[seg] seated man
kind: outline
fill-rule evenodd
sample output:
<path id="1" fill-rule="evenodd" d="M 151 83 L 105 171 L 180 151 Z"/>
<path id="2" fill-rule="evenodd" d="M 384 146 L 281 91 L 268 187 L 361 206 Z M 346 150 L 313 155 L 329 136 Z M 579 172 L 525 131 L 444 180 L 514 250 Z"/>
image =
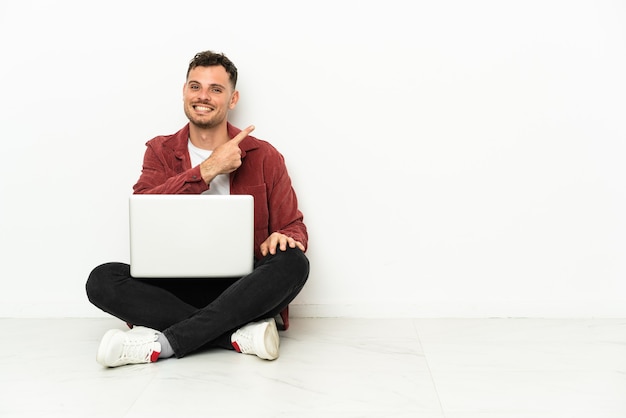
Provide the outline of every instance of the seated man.
<path id="1" fill-rule="evenodd" d="M 89 277 L 86 286 L 88 298 L 96 306 L 129 324 L 132 329 L 125 331 L 114 329 L 105 334 L 98 349 L 97 361 L 107 367 L 153 362 L 160 358 L 177 357 L 208 347 L 223 347 L 269 360 L 277 359 L 279 352 L 279 335 L 274 317 L 283 312 L 302 289 L 309 275 L 309 262 L 305 254 L 308 235 L 282 155 L 268 143 L 250 136 L 254 126 L 241 130 L 228 123 L 228 113 L 238 103 L 239 93 L 236 89 L 237 69 L 225 55 L 207 51 L 198 54 L 190 61 L 183 90 L 184 111 L 190 122 L 173 135 L 159 136 L 147 142 L 141 175 L 134 187 L 135 194 L 253 194 L 255 207 L 254 222 L 255 263 L 253 272 L 242 278 L 213 280 L 191 279 L 138 279 L 131 277 L 129 264 L 107 263 L 94 268 Z M 287 319 L 283 314 L 285 328 Z"/>

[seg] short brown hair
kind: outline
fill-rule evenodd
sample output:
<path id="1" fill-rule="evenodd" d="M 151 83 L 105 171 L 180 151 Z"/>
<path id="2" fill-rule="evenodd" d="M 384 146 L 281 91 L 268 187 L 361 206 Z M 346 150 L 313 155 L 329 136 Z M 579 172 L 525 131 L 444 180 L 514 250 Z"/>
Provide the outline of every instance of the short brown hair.
<path id="1" fill-rule="evenodd" d="M 207 67 L 212 66 L 221 66 L 225 69 L 229 76 L 229 79 L 232 85 L 233 89 L 236 87 L 237 79 L 237 67 L 222 53 L 218 53 L 208 50 L 196 54 L 189 64 L 187 72 L 187 78 L 191 70 L 199 66 Z"/>

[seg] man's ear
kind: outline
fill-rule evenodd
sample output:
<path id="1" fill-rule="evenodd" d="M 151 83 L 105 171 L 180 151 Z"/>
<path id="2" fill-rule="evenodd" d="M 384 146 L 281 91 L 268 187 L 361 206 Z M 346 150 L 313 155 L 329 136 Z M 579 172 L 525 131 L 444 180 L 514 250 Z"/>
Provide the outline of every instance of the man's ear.
<path id="1" fill-rule="evenodd" d="M 231 110 L 235 108 L 237 103 L 239 99 L 239 92 L 236 90 L 235 90 L 232 95 L 230 100 L 229 107 Z"/>

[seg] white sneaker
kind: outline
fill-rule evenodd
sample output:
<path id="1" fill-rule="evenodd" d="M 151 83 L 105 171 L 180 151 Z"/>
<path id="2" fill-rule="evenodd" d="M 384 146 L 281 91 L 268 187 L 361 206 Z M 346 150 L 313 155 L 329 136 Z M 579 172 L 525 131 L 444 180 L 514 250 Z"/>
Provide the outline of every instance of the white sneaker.
<path id="1" fill-rule="evenodd" d="M 96 359 L 98 363 L 106 367 L 116 367 L 129 364 L 134 364 L 155 362 L 158 358 L 161 350 L 161 344 L 157 341 L 158 335 L 156 331 L 145 327 L 136 327 L 131 330 L 125 332 L 118 329 L 114 329 L 107 331 L 103 337 L 99 346 Z"/>
<path id="2" fill-rule="evenodd" d="M 265 320 L 251 323 L 237 330 L 231 337 L 231 342 L 236 351 L 247 354 L 253 354 L 263 359 L 273 360 L 279 357 L 279 346 L 280 342 L 275 320 L 270 318 Z"/>

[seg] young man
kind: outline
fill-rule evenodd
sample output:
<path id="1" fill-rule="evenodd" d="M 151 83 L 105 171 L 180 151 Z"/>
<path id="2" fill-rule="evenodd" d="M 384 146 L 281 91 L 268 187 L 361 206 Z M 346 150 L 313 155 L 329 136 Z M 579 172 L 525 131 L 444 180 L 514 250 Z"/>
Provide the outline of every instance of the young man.
<path id="1" fill-rule="evenodd" d="M 190 122 L 174 135 L 159 136 L 147 142 L 142 172 L 133 190 L 138 194 L 252 194 L 255 202 L 254 225 L 255 267 L 252 273 L 242 278 L 220 280 L 164 279 L 142 280 L 131 277 L 129 264 L 107 263 L 97 267 L 91 272 L 86 285 L 88 298 L 96 306 L 129 324 L 132 328 L 126 332 L 116 329 L 108 331 L 103 337 L 97 352 L 97 361 L 107 367 L 153 362 L 160 358 L 179 357 L 206 347 L 223 347 L 269 360 L 277 359 L 279 352 L 279 335 L 274 317 L 281 314 L 285 330 L 288 326 L 287 307 L 303 287 L 309 275 L 309 262 L 305 255 L 308 235 L 282 155 L 269 143 L 250 136 L 254 126 L 241 130 L 228 123 L 228 112 L 235 108 L 240 96 L 236 88 L 237 70 L 233 63 L 222 54 L 206 51 L 197 54 L 190 62 L 183 91 L 184 111 Z"/>

